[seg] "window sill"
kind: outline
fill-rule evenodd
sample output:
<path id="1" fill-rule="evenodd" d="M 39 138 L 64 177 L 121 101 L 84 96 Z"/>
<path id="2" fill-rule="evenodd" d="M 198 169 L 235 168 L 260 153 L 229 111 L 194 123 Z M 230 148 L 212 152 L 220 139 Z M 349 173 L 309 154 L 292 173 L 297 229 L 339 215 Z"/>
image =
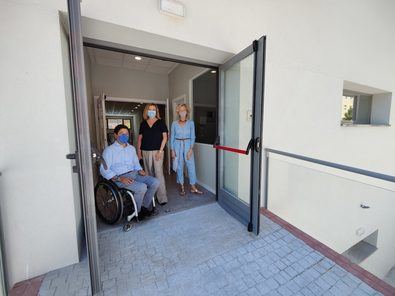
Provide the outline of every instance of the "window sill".
<path id="1" fill-rule="evenodd" d="M 388 124 L 361 124 L 345 123 L 341 123 L 340 125 L 343 127 L 389 127 L 392 125 Z"/>

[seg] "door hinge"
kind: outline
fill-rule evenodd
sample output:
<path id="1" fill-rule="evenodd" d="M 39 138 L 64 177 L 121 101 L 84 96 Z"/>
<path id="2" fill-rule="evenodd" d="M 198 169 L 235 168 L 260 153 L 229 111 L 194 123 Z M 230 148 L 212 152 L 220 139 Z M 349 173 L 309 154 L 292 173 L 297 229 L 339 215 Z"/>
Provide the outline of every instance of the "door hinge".
<path id="1" fill-rule="evenodd" d="M 75 153 L 71 153 L 66 155 L 66 159 L 73 160 L 75 160 L 77 164 L 72 166 L 73 173 L 79 173 L 78 166 L 78 152 L 76 151 Z"/>

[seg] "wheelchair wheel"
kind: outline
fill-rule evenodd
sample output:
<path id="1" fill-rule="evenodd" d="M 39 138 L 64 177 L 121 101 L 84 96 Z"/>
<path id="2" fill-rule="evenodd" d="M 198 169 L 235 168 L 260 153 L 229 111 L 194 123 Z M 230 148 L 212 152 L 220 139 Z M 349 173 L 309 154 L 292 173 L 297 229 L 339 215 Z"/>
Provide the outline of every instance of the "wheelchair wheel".
<path id="1" fill-rule="evenodd" d="M 95 199 L 96 211 L 99 217 L 105 222 L 109 224 L 114 224 L 120 221 L 123 215 L 123 199 L 118 189 L 115 185 L 108 181 L 100 181 L 95 188 Z"/>

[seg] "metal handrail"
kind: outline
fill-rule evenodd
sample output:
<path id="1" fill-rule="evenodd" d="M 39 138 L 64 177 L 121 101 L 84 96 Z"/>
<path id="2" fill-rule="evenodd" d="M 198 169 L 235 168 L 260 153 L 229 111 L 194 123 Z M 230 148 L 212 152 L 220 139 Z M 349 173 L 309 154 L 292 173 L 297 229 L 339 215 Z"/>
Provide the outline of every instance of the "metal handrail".
<path id="1" fill-rule="evenodd" d="M 281 155 L 301 160 L 313 163 L 330 167 L 337 169 L 354 173 L 390 182 L 395 183 L 395 176 L 379 173 L 363 169 L 353 167 L 345 165 L 317 159 L 299 155 L 287 152 L 277 150 L 269 148 L 264 148 L 267 152 Z"/>

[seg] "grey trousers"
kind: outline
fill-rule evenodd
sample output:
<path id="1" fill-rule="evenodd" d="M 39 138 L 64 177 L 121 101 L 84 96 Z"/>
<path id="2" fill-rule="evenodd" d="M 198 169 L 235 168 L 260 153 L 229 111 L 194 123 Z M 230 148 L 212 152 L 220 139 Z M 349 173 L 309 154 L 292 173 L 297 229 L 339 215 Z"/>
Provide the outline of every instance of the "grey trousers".
<path id="1" fill-rule="evenodd" d="M 157 161 L 155 158 L 155 154 L 157 153 L 157 149 L 156 151 L 142 151 L 143 160 L 144 164 L 144 168 L 147 174 L 150 176 L 156 177 L 160 182 L 160 184 L 156 194 L 159 203 L 163 203 L 168 201 L 167 196 L 165 181 L 164 177 L 163 166 L 164 153 L 162 153 L 162 155 L 161 159 Z"/>
<path id="2" fill-rule="evenodd" d="M 133 171 L 122 175 L 124 177 L 133 178 L 134 182 L 130 184 L 124 184 L 121 182 L 116 182 L 117 186 L 121 188 L 126 188 L 132 191 L 136 202 L 138 212 L 140 212 L 142 206 L 149 209 L 153 199 L 154 195 L 158 188 L 160 183 L 158 179 L 151 176 L 143 176 L 139 175 L 137 171 Z"/>

